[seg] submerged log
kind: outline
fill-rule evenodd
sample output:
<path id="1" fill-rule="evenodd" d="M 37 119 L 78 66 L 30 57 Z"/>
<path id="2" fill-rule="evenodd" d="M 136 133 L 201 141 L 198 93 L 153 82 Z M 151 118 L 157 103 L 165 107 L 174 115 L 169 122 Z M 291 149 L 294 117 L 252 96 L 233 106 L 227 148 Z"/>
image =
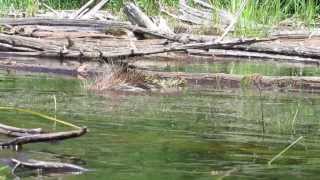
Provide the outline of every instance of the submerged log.
<path id="1" fill-rule="evenodd" d="M 196 86 L 201 85 L 205 87 L 218 88 L 254 88 L 262 90 L 269 90 L 292 91 L 315 92 L 320 93 L 320 77 L 312 77 L 278 76 L 264 76 L 257 74 L 250 75 L 246 76 L 242 75 L 238 75 L 219 73 L 212 74 L 200 73 L 177 73 L 157 72 L 143 71 L 149 75 L 158 76 L 164 78 L 178 78 L 184 80 L 188 83 L 188 86 Z"/>
<path id="2" fill-rule="evenodd" d="M 39 134 L 43 132 L 41 128 L 33 129 L 17 128 L 18 127 L 9 126 L 4 124 L 0 124 L 0 130 L 3 130 L 9 132 L 15 132 L 25 134 Z"/>
<path id="3" fill-rule="evenodd" d="M 7 141 L 9 142 L 0 143 L 0 146 L 3 147 L 13 147 L 20 146 L 24 144 L 32 143 L 43 142 L 53 141 L 62 140 L 78 137 L 83 135 L 86 134 L 87 130 L 87 128 L 85 127 L 78 130 L 63 132 L 47 133 L 41 134 L 27 135 L 15 138 L 12 140 Z"/>
<path id="4" fill-rule="evenodd" d="M 212 88 L 256 88 L 260 88 L 263 90 L 282 90 L 295 91 L 312 92 L 320 93 L 320 77 L 312 77 L 286 76 L 282 77 L 274 76 L 263 76 L 258 74 L 254 74 L 250 76 L 218 73 L 213 74 L 207 73 L 179 73 L 147 71 L 146 69 L 142 70 L 137 70 L 142 73 L 149 76 L 159 77 L 161 79 L 171 78 L 174 79 L 178 78 L 186 82 L 186 87 L 200 86 Z M 76 68 L 72 68 L 63 66 L 48 68 L 50 67 L 44 66 L 35 65 L 28 63 L 24 64 L 20 62 L 14 65 L 8 65 L 5 67 L 12 69 L 17 69 L 25 71 L 38 72 L 55 73 L 74 76 L 77 76 L 79 73 Z M 86 73 L 91 77 L 95 78 L 106 73 L 106 66 L 90 68 L 94 63 L 92 65 L 88 64 L 88 69 Z M 0 62 L 0 68 L 4 66 Z M 151 58 L 156 60 L 156 57 Z"/>
<path id="5" fill-rule="evenodd" d="M 87 169 L 73 164 L 56 162 L 50 162 L 34 160 L 22 161 L 15 159 L 11 159 L 11 161 L 14 165 L 15 163 L 13 170 L 12 168 L 12 173 L 14 174 L 17 168 L 21 167 L 25 168 L 34 169 L 38 170 L 39 169 L 46 171 L 63 172 L 83 172 L 90 171 Z"/>

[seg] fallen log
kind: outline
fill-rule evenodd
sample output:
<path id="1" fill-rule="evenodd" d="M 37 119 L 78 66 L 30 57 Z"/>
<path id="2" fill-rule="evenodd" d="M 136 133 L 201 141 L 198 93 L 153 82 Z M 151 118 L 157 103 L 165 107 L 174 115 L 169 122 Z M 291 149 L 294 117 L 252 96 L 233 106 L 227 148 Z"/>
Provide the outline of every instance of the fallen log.
<path id="1" fill-rule="evenodd" d="M 263 61 L 267 61 L 271 60 L 281 62 L 295 63 L 302 64 L 307 64 L 320 66 L 320 63 L 319 59 L 312 58 L 308 58 L 296 56 L 282 55 L 266 53 L 235 50 L 214 49 L 210 49 L 209 51 L 199 50 L 193 50 L 191 49 L 187 51 L 189 55 L 201 56 L 216 57 L 229 57 L 242 58 L 257 59 Z"/>
<path id="2" fill-rule="evenodd" d="M 295 39 L 302 39 L 314 37 L 319 37 L 320 35 L 320 29 L 316 29 L 312 30 L 285 30 L 275 31 L 270 34 L 271 36 L 280 38 Z"/>
<path id="3" fill-rule="evenodd" d="M 0 34 L 0 49 L 2 44 L 4 44 L 6 49 L 8 46 L 20 48 L 28 48 L 24 51 L 29 52 L 34 52 L 29 54 L 30 56 L 33 55 L 37 57 L 76 58 L 90 59 L 99 58 L 103 58 L 107 59 L 114 58 L 118 58 L 140 56 L 154 54 L 167 52 L 182 51 L 186 51 L 189 49 L 200 49 L 223 48 L 230 48 L 237 45 L 250 44 L 259 42 L 270 41 L 274 39 L 240 39 L 233 41 L 217 42 L 195 43 L 183 44 L 179 43 L 175 43 L 155 44 L 156 45 L 149 44 L 145 47 L 137 45 L 140 43 L 145 41 L 138 41 L 134 42 L 136 48 L 132 48 L 130 45 L 131 41 L 124 47 L 105 46 L 101 43 L 94 42 L 94 44 L 90 44 L 90 42 L 86 41 L 79 41 L 75 42 L 67 38 L 67 42 L 56 41 L 52 40 L 38 39 L 33 38 L 10 35 Z M 99 46 L 98 48 L 95 46 Z"/>
<path id="4" fill-rule="evenodd" d="M 86 134 L 87 130 L 87 128 L 85 127 L 78 130 L 71 131 L 65 132 L 61 132 L 49 133 L 39 134 L 27 135 L 15 138 L 12 140 L 10 140 L 7 142 L 0 143 L 0 147 L 18 147 L 23 145 L 24 144 L 42 142 L 55 141 L 68 139 L 82 136 L 82 135 Z"/>
<path id="5" fill-rule="evenodd" d="M 186 0 L 180 0 L 179 3 L 179 10 L 181 14 L 182 15 L 178 15 L 179 19 L 188 22 L 195 24 L 206 25 L 211 25 L 216 21 L 221 27 L 222 28 L 229 26 L 234 19 L 235 17 L 229 12 L 225 10 L 212 8 L 210 5 L 200 0 L 194 0 L 194 3 L 196 3 L 205 8 L 200 9 L 198 9 L 188 6 L 188 5 Z"/>
<path id="6" fill-rule="evenodd" d="M 225 88 L 250 88 L 262 90 L 268 90 L 291 91 L 299 91 L 316 93 L 320 93 L 320 77 L 312 77 L 278 76 L 263 76 L 258 74 L 248 75 L 249 76 L 242 75 L 238 75 L 219 73 L 212 74 L 204 73 L 174 73 L 162 72 L 142 71 L 145 73 L 152 76 L 157 76 L 163 78 L 176 78 L 184 80 L 187 82 L 188 86 L 199 86 L 222 89 Z"/>
<path id="7" fill-rule="evenodd" d="M 110 21 L 93 20 L 89 20 L 75 19 L 77 20 L 69 19 L 65 19 L 31 18 L 22 18 L 18 19 L 6 18 L 0 18 L 0 25 L 5 26 L 10 26 L 14 27 L 19 26 L 35 26 L 37 25 L 42 27 L 35 27 L 39 29 L 52 31 L 56 30 L 72 31 L 78 32 L 80 31 L 91 32 L 96 32 L 105 33 L 109 29 L 126 29 L 138 34 L 149 35 L 146 37 L 162 38 L 177 42 L 183 43 L 194 42 L 201 42 L 212 41 L 217 37 L 211 37 L 197 36 L 186 34 L 180 34 L 161 32 L 158 30 L 154 30 L 132 25 L 128 22 Z"/>
<path id="8" fill-rule="evenodd" d="M 263 43 L 258 43 L 242 46 L 244 45 L 239 45 L 231 47 L 230 49 L 234 50 L 238 50 L 254 52 L 258 52 L 272 54 L 276 54 L 292 56 L 296 56 L 310 58 L 320 59 L 320 48 L 313 47 L 309 47 L 296 45 L 292 45 L 288 43 L 265 43 L 261 42 Z"/>
<path id="9" fill-rule="evenodd" d="M 73 164 L 56 162 L 51 162 L 34 160 L 22 161 L 15 159 L 11 159 L 11 163 L 15 164 L 12 170 L 12 174 L 15 175 L 15 173 L 16 169 L 20 167 L 22 168 L 26 168 L 38 170 L 42 170 L 46 172 L 51 172 L 49 171 L 58 172 L 74 172 L 81 173 L 89 171 L 88 169 Z"/>

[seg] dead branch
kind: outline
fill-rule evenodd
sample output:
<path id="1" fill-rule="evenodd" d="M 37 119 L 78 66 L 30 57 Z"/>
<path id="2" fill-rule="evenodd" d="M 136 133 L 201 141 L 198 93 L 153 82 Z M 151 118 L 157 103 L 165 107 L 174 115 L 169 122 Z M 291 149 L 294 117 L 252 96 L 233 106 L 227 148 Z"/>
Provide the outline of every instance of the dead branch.
<path id="1" fill-rule="evenodd" d="M 81 18 L 81 16 L 79 15 L 83 14 L 84 10 L 85 12 L 86 10 L 95 0 L 90 0 L 78 10 L 73 13 L 70 18 L 73 19 Z"/>
<path id="2" fill-rule="evenodd" d="M 83 135 L 86 134 L 87 130 L 87 128 L 85 127 L 78 130 L 71 131 L 65 132 L 58 132 L 52 133 L 38 134 L 21 136 L 7 142 L 1 143 L 0 144 L 1 147 L 13 147 L 20 146 L 24 144 L 32 143 L 43 142 L 53 141 L 62 140 L 78 137 Z"/>
<path id="3" fill-rule="evenodd" d="M 106 4 L 109 0 L 102 0 L 97 4 L 90 10 L 86 13 L 80 17 L 78 18 L 84 19 L 88 19 L 92 17 Z"/>

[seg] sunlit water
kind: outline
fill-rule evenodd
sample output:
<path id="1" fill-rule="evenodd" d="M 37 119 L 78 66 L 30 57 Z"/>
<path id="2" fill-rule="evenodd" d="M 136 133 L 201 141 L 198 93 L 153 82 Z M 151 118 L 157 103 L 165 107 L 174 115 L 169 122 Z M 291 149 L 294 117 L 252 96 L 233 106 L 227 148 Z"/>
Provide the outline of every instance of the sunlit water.
<path id="1" fill-rule="evenodd" d="M 25 179 L 35 179 L 42 175 L 44 179 L 78 179 L 157 180 L 177 180 L 198 179 L 202 180 L 223 179 L 318 179 L 320 160 L 319 130 L 320 126 L 320 99 L 318 94 L 263 92 L 261 93 L 245 89 L 237 90 L 206 89 L 200 88 L 194 89 L 186 88 L 182 90 L 165 94 L 155 93 L 125 95 L 117 93 L 108 93 L 102 96 L 85 91 L 81 82 L 70 78 L 42 75 L 10 75 L 0 72 L 0 106 L 12 106 L 35 110 L 89 128 L 90 132 L 82 137 L 55 143 L 26 144 L 21 152 L 14 152 L 10 150 L 1 150 L 0 159 L 20 158 L 73 163 L 87 168 L 93 171 L 78 175 L 59 175 L 50 177 L 40 172 L 20 171 L 16 173 Z M 43 127 L 49 130 L 53 130 L 53 123 L 28 115 L 11 111 L 0 111 L 0 122 L 19 127 Z M 302 140 L 269 166 L 267 162 L 300 136 L 304 136 Z M 10 173 L 4 170 L 0 173 L 11 178 Z M 57 101 L 57 108 L 55 113 L 54 96 Z M 58 125 L 57 130 L 64 129 Z"/>

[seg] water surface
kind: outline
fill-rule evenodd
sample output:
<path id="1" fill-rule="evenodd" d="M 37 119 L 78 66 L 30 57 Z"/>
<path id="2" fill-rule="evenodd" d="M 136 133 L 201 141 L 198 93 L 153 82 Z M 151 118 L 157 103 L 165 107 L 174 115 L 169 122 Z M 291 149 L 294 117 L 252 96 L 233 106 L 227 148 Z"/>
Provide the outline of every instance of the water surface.
<path id="1" fill-rule="evenodd" d="M 11 75 L 0 72 L 0 106 L 11 106 L 30 109 L 51 115 L 82 126 L 86 126 L 91 130 L 88 134 L 80 138 L 56 143 L 43 143 L 26 145 L 22 152 L 13 152 L 9 150 L 1 150 L 0 159 L 13 158 L 32 159 L 65 162 L 77 164 L 94 171 L 79 175 L 63 175 L 48 177 L 44 174 L 44 179 L 115 179 L 119 180 L 146 179 L 160 180 L 167 179 L 177 180 L 198 179 L 202 180 L 227 179 L 317 179 L 320 172 L 320 150 L 319 139 L 320 99 L 318 94 L 263 92 L 261 93 L 245 89 L 237 90 L 205 89 L 201 88 L 193 89 L 186 88 L 177 92 L 164 94 L 159 93 L 126 95 L 118 93 L 110 93 L 99 95 L 85 91 L 81 82 L 70 78 L 35 74 Z M 50 122 L 28 115 L 11 111 L 0 111 L 0 122 L 21 127 L 41 127 L 51 130 L 64 130 L 61 126 L 56 127 Z M 271 166 L 267 164 L 269 160 L 300 136 L 305 137 Z M 39 173 L 21 171 L 17 174 L 26 179 L 36 179 Z M 55 113 L 53 97 L 57 98 L 57 109 Z M 1 136 L 2 141 L 7 138 Z"/>

